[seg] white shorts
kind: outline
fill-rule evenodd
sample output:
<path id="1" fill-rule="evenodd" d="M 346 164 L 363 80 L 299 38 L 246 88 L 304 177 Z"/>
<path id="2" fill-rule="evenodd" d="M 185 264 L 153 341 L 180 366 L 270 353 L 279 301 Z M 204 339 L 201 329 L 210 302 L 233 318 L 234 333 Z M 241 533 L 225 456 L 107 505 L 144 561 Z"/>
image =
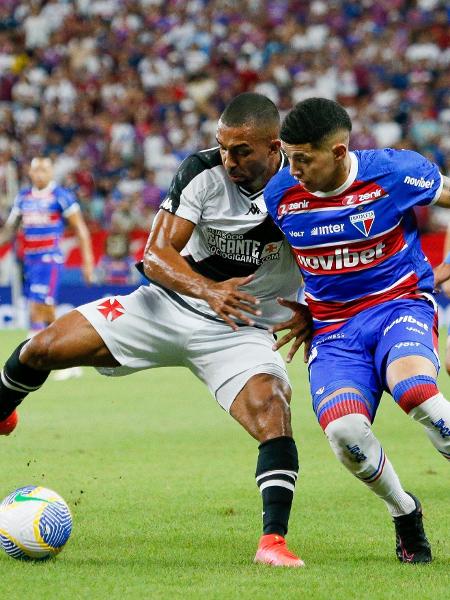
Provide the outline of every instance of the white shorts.
<path id="1" fill-rule="evenodd" d="M 206 384 L 220 405 L 228 411 L 237 395 L 253 375 L 264 373 L 276 376 L 290 385 L 284 362 L 279 353 L 272 350 L 274 337 L 263 329 L 244 326 L 235 332 L 225 323 L 198 314 L 182 305 L 165 291 L 154 285 L 140 287 L 130 295 L 105 298 L 76 308 L 94 327 L 120 366 L 111 368 L 97 368 L 100 373 L 111 376 L 119 376 L 150 368 L 170 366 L 186 366 Z"/>

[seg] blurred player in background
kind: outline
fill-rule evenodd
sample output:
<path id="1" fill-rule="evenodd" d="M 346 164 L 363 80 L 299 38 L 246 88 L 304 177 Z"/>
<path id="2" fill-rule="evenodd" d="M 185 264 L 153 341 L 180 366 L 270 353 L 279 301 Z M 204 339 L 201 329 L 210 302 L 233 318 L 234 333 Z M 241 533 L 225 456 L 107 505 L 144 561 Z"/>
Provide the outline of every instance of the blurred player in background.
<path id="1" fill-rule="evenodd" d="M 41 386 L 51 370 L 78 365 L 96 366 L 106 375 L 125 375 L 139 370 L 164 366 L 186 366 L 207 385 L 221 407 L 228 412 L 260 443 L 256 471 L 256 481 L 262 496 L 264 528 L 254 561 L 278 566 L 301 567 L 304 562 L 287 549 L 285 539 L 298 471 L 298 454 L 291 427 L 290 410 L 291 389 L 285 365 L 280 355 L 273 351 L 274 339 L 268 329 L 282 319 L 297 332 L 294 346 L 307 337 L 310 323 L 308 316 L 294 303 L 300 282 L 300 276 L 291 252 L 282 234 L 268 216 L 262 192 L 270 178 L 288 162 L 280 150 L 278 110 L 269 99 L 259 94 L 247 93 L 236 97 L 223 112 L 217 128 L 218 147 L 195 153 L 183 161 L 154 221 L 146 247 L 142 270 L 151 283 L 128 295 L 107 298 L 82 306 L 54 322 L 49 328 L 15 350 L 3 368 L 0 392 L 0 431 L 8 434 L 14 424 L 15 408 L 27 394 Z M 277 303 L 277 296 L 285 296 L 288 300 Z"/>
<path id="2" fill-rule="evenodd" d="M 404 490 L 371 427 L 383 391 L 389 392 L 405 413 L 423 425 L 432 443 L 445 459 L 450 460 L 450 404 L 439 391 L 436 381 L 439 368 L 436 306 L 432 296 L 434 285 L 432 269 L 421 248 L 413 207 L 435 203 L 450 208 L 450 180 L 440 174 L 437 166 L 416 152 L 387 149 L 348 152 L 352 124 L 346 111 L 337 103 L 321 98 L 310 98 L 297 104 L 284 119 L 281 129 L 282 147 L 289 159 L 290 169 L 281 170 L 266 187 L 265 197 L 267 208 L 290 242 L 304 278 L 305 296 L 314 320 L 314 334 L 309 358 L 310 384 L 314 410 L 336 456 L 350 471 L 385 502 L 395 524 L 397 558 L 404 563 L 423 563 L 431 561 L 431 550 L 423 528 L 421 506 L 417 498 Z"/>
<path id="3" fill-rule="evenodd" d="M 96 270 L 96 280 L 107 285 L 116 285 L 121 286 L 132 285 L 140 280 L 139 272 L 135 268 L 136 259 L 130 254 L 130 247 L 128 234 L 124 233 L 110 233 L 107 237 L 105 243 L 105 252 L 98 264 Z"/>
<path id="4" fill-rule="evenodd" d="M 60 244 L 66 223 L 73 228 L 80 245 L 83 262 L 83 273 L 86 283 L 92 283 L 94 264 L 90 236 L 74 194 L 53 182 L 53 167 L 51 159 L 37 156 L 31 161 L 29 172 L 32 187 L 24 188 L 18 193 L 9 216 L 4 226 L 0 231 L 0 245 L 12 239 L 18 228 L 22 227 L 23 237 L 23 261 L 25 292 L 29 305 L 30 327 L 30 336 L 34 335 L 52 323 L 56 317 L 55 309 L 57 301 L 59 282 L 64 260 Z M 80 374 L 80 369 L 71 369 L 59 374 L 61 379 Z"/>

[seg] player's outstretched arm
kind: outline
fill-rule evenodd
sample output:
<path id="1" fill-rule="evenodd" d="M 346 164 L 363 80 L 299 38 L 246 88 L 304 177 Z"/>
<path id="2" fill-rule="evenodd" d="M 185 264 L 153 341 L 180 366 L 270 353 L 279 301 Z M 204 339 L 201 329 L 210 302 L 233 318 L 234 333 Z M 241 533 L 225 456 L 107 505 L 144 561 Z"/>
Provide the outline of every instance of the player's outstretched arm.
<path id="1" fill-rule="evenodd" d="M 435 288 L 437 288 L 450 279 L 450 263 L 444 261 L 440 264 L 433 270 L 434 274 L 434 284 Z"/>
<path id="2" fill-rule="evenodd" d="M 289 331 L 273 345 L 273 350 L 277 350 L 288 343 L 292 340 L 294 340 L 285 360 L 289 363 L 292 359 L 302 344 L 304 344 L 304 362 L 307 363 L 312 336 L 312 318 L 309 309 L 304 305 L 297 302 L 281 298 L 277 298 L 278 303 L 283 306 L 289 308 L 293 311 L 290 319 L 271 327 L 270 331 L 275 334 L 280 331 L 287 330 Z"/>
<path id="3" fill-rule="evenodd" d="M 79 242 L 83 263 L 83 275 L 86 283 L 91 284 L 94 280 L 94 262 L 92 246 L 89 231 L 80 210 L 78 210 L 67 217 L 68 223 L 74 230 Z"/>
<path id="4" fill-rule="evenodd" d="M 12 211 L 4 225 L 0 229 L 0 246 L 10 241 L 14 236 L 19 226 L 20 222 L 20 217 L 13 212 Z"/>
<path id="5" fill-rule="evenodd" d="M 253 276 L 234 278 L 221 282 L 216 282 L 201 275 L 193 270 L 185 259 L 181 256 L 181 252 L 189 240 L 195 228 L 195 224 L 187 220 L 161 209 L 155 218 L 144 252 L 144 272 L 148 278 L 176 292 L 196 298 L 200 298 L 208 302 L 211 307 L 232 329 L 237 330 L 235 319 L 252 326 L 254 322 L 249 314 L 259 314 L 257 307 L 258 301 L 255 297 L 244 292 L 241 288 L 252 280 Z"/>

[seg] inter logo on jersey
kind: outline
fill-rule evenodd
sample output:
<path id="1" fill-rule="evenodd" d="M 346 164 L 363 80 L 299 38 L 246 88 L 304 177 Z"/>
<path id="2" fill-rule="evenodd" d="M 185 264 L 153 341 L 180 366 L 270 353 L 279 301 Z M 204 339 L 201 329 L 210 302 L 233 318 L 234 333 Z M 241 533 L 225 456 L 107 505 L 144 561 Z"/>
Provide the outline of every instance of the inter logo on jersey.
<path id="1" fill-rule="evenodd" d="M 374 221 L 375 219 L 375 215 L 374 211 L 368 211 L 366 212 L 350 216 L 350 222 L 366 237 L 368 237 Z"/>

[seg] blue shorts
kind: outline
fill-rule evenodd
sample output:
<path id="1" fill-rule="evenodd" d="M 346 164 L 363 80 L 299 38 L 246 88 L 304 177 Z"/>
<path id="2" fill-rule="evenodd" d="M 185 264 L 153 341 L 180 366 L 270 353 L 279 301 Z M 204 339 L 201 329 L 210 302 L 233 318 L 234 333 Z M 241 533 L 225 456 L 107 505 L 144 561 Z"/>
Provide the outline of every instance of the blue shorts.
<path id="1" fill-rule="evenodd" d="M 387 302 L 366 310 L 351 319 L 333 333 L 318 334 L 314 337 L 310 352 L 309 363 L 310 386 L 314 411 L 318 417 L 318 408 L 323 399 L 342 387 L 352 387 L 360 391 L 365 398 L 368 415 L 373 422 L 383 390 L 387 390 L 385 375 L 388 364 L 394 360 L 403 356 L 421 355 L 431 360 L 439 371 L 437 314 L 432 303 L 424 299 L 406 300 L 401 299 Z"/>
<path id="2" fill-rule="evenodd" d="M 62 270 L 62 264 L 53 260 L 48 262 L 34 259 L 24 261 L 24 279 L 25 283 L 24 290 L 25 296 L 30 300 L 40 304 L 52 305 L 56 304 L 60 278 Z"/>

